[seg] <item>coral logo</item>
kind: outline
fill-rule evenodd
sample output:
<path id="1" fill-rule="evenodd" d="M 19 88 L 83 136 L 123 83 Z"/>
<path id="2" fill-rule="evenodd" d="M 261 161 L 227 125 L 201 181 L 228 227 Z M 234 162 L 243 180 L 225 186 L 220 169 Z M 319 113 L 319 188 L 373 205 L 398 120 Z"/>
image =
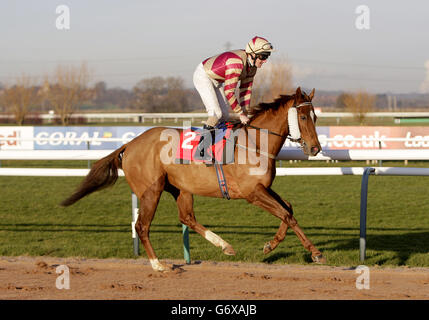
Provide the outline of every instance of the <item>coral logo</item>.
<path id="1" fill-rule="evenodd" d="M 18 127 L 12 126 L 10 127 L 0 127 L 0 149 L 2 150 L 13 149 L 18 150 L 16 149 L 21 149 L 32 150 L 34 145 L 33 140 L 33 127 Z"/>
<path id="2" fill-rule="evenodd" d="M 20 145 L 20 141 L 15 139 L 19 139 L 20 135 L 15 129 L 12 133 L 12 134 L 6 136 L 1 134 L 0 135 L 0 146 L 8 145 L 9 146 L 16 146 Z M 8 140 L 7 138 L 13 138 Z"/>

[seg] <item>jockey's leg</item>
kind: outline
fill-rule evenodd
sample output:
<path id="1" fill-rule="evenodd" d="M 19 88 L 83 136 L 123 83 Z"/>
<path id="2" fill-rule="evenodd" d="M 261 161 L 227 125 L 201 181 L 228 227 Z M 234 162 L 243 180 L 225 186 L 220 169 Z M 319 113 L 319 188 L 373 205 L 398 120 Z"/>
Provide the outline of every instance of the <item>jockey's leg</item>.
<path id="1" fill-rule="evenodd" d="M 222 117 L 223 113 L 219 101 L 219 90 L 214 83 L 209 77 L 205 71 L 203 65 L 199 64 L 196 69 L 193 76 L 193 83 L 199 94 L 208 113 L 208 119 L 204 126 L 205 131 L 203 131 L 199 144 L 195 153 L 196 159 L 203 160 L 210 160 L 211 156 L 206 153 L 207 148 L 211 146 L 214 141 L 215 134 L 214 129 L 215 126 Z"/>
<path id="2" fill-rule="evenodd" d="M 211 154 L 206 152 L 206 150 L 210 147 L 211 147 L 214 142 L 215 136 L 215 129 L 213 126 L 207 125 L 205 124 L 203 127 L 203 131 L 202 131 L 200 140 L 195 152 L 194 158 L 196 159 L 203 160 L 209 160 L 213 159 Z"/>
<path id="3" fill-rule="evenodd" d="M 213 82 L 209 77 L 205 71 L 201 62 L 197 67 L 194 73 L 193 78 L 193 83 L 200 96 L 208 114 L 210 123 L 206 123 L 206 124 L 214 127 L 219 119 L 222 118 L 222 110 L 219 102 L 217 90 Z"/>

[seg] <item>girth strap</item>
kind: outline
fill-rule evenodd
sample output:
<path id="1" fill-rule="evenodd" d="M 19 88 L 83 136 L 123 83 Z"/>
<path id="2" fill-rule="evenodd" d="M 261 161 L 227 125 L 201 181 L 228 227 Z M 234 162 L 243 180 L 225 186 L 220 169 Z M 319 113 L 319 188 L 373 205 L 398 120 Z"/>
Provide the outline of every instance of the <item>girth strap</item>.
<path id="1" fill-rule="evenodd" d="M 222 165 L 216 161 L 215 161 L 214 165 L 216 172 L 219 185 L 222 195 L 225 199 L 230 200 L 230 198 L 227 187 L 226 180 L 223 170 Z"/>

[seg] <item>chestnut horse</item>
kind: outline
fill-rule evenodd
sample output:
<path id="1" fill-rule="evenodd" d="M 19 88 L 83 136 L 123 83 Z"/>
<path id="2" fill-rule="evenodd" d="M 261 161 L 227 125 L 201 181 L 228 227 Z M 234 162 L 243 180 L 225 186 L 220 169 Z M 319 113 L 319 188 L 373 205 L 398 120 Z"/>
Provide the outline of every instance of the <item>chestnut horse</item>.
<path id="1" fill-rule="evenodd" d="M 140 209 L 135 228 L 148 256 L 153 269 L 157 271 L 167 271 L 172 269 L 159 261 L 149 240 L 149 231 L 161 194 L 164 190 L 172 194 L 177 203 L 180 221 L 201 235 L 228 255 L 235 255 L 234 250 L 231 245 L 196 221 L 193 208 L 193 195 L 216 197 L 222 197 L 214 167 L 195 162 L 186 165 L 164 160 L 176 150 L 181 129 L 157 127 L 145 132 L 107 156 L 94 163 L 90 171 L 75 193 L 60 204 L 64 206 L 69 206 L 88 194 L 114 184 L 118 176 L 118 169 L 122 169 L 129 185 L 140 201 Z M 316 118 L 311 101 L 314 95 L 314 88 L 309 96 L 298 87 L 294 95 L 282 96 L 271 103 L 263 103 L 253 110 L 249 110 L 250 122 L 239 130 L 237 147 L 234 152 L 234 163 L 224 165 L 224 171 L 231 199 L 243 199 L 266 210 L 281 220 L 280 226 L 273 240 L 266 243 L 262 252 L 266 254 L 275 249 L 284 238 L 289 227 L 293 230 L 305 248 L 310 251 L 314 263 L 326 263 L 325 259 L 303 232 L 294 217 L 291 204 L 270 189 L 276 174 L 276 165 L 275 158 L 290 133 L 289 109 L 294 108 L 294 117 L 300 132 L 300 137 L 296 138 L 305 154 L 314 156 L 322 150 L 315 129 Z M 260 168 L 263 159 L 266 167 L 259 173 L 251 172 Z M 262 132 L 266 133 L 267 145 L 263 146 Z M 257 137 L 250 134 L 251 129 L 261 134 Z M 260 163 L 254 165 L 256 154 L 258 154 Z M 165 132 L 172 132 L 171 139 L 166 138 Z M 244 149 L 245 161 L 239 159 Z"/>

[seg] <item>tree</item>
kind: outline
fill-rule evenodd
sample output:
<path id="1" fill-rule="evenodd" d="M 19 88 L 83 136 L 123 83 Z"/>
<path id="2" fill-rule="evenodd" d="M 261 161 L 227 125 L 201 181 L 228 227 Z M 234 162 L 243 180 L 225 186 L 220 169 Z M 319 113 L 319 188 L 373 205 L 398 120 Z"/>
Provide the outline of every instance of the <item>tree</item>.
<path id="1" fill-rule="evenodd" d="M 351 94 L 349 93 L 341 93 L 336 99 L 335 104 L 335 108 L 341 110 L 345 110 L 346 108 L 345 99 Z"/>
<path id="2" fill-rule="evenodd" d="M 38 90 L 33 81 L 31 77 L 26 75 L 22 75 L 16 82 L 14 85 L 6 85 L 2 92 L 0 99 L 1 103 L 4 107 L 7 112 L 13 113 L 15 120 L 18 125 L 22 125 L 24 122 L 26 116 L 29 112 L 31 107 L 40 102 L 40 95 L 38 94 Z"/>
<path id="3" fill-rule="evenodd" d="M 102 81 L 98 82 L 97 82 L 94 87 L 94 99 L 97 100 L 102 100 L 106 94 L 107 88 L 106 82 Z"/>
<path id="4" fill-rule="evenodd" d="M 179 77 L 170 77 L 166 78 L 160 77 L 154 77 L 139 81 L 133 89 L 134 97 L 133 106 L 137 109 L 141 109 L 147 112 L 182 112 L 189 111 L 190 107 L 188 96 L 189 95 L 188 90 L 185 89 L 183 79 Z"/>
<path id="5" fill-rule="evenodd" d="M 189 111 L 189 104 L 188 93 L 184 86 L 184 82 L 182 78 L 178 77 L 170 77 L 166 79 L 166 89 L 167 91 L 163 103 L 163 108 L 167 111 L 184 112 Z"/>
<path id="6" fill-rule="evenodd" d="M 296 91 L 293 85 L 292 77 L 293 77 L 291 64 L 283 57 L 267 62 L 257 73 L 254 79 L 252 94 L 252 105 L 256 105 L 262 102 L 271 102 L 282 94 L 292 94 Z"/>
<path id="7" fill-rule="evenodd" d="M 362 90 L 355 93 L 351 93 L 345 94 L 343 98 L 343 102 L 347 111 L 353 113 L 360 124 L 364 124 L 363 123 L 366 117 L 366 113 L 367 113 L 373 110 L 375 105 L 375 95 L 370 94 Z"/>
<path id="8" fill-rule="evenodd" d="M 80 67 L 70 66 L 67 67 L 59 65 L 56 69 L 50 82 L 50 84 L 46 94 L 47 99 L 51 107 L 54 109 L 56 114 L 59 115 L 62 125 L 66 125 L 69 123 L 71 115 L 74 113 L 78 106 L 84 102 L 92 99 L 94 95 L 94 90 L 89 89 L 87 86 L 90 80 L 90 73 L 85 63 L 82 63 Z"/>

